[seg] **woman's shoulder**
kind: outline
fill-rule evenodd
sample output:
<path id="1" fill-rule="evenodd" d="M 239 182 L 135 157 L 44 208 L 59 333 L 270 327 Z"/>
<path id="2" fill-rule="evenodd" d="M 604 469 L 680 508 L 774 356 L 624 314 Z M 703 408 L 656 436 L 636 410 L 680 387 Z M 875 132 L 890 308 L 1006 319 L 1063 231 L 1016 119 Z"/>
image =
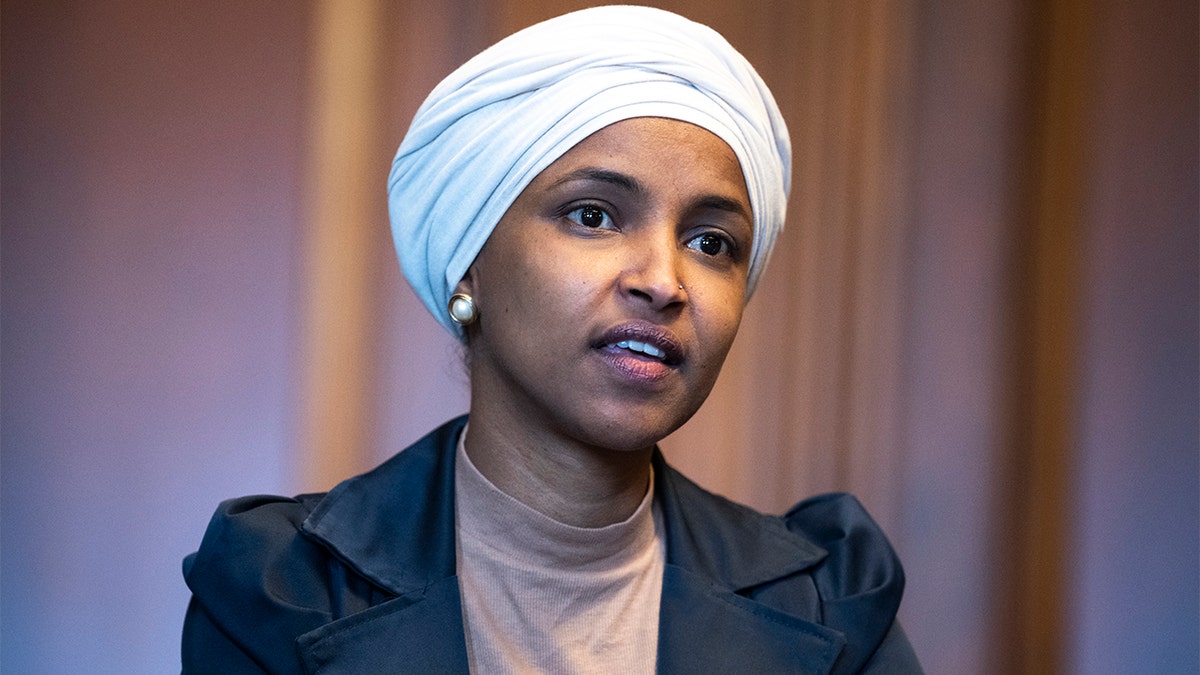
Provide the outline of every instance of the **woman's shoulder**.
<path id="1" fill-rule="evenodd" d="M 877 589 L 885 581 L 898 597 L 903 588 L 904 574 L 899 559 L 885 534 L 856 497 L 846 493 L 829 493 L 808 498 L 796 504 L 781 517 L 789 530 L 803 537 L 825 551 L 827 558 L 819 568 L 823 573 L 814 573 L 823 596 L 829 598 L 852 596 Z"/>
<path id="2" fill-rule="evenodd" d="M 294 546 L 293 540 L 299 536 L 301 524 L 324 494 L 310 494 L 291 497 L 268 495 L 254 495 L 225 500 L 218 505 L 209 522 L 198 551 L 185 559 L 185 577 L 190 578 L 194 572 L 203 572 L 214 566 L 244 570 L 250 558 L 268 560 L 275 557 L 273 552 Z"/>
<path id="3" fill-rule="evenodd" d="M 184 578 L 192 594 L 185 621 L 182 645 L 183 664 L 186 672 L 241 672 L 237 664 L 243 664 L 248 671 L 291 672 L 299 670 L 296 638 L 350 613 L 361 611 L 391 596 L 350 569 L 324 543 L 306 534 L 303 525 L 313 510 L 326 498 L 326 494 L 307 494 L 291 498 L 261 494 L 222 501 L 212 517 L 198 551 L 186 557 L 183 563 Z"/>
<path id="4" fill-rule="evenodd" d="M 298 669 L 293 641 L 296 636 L 330 620 L 326 552 L 304 539 L 299 528 L 321 495 L 305 495 L 294 498 L 260 495 L 222 501 L 212 516 L 198 551 L 184 558 L 183 575 L 192 595 L 184 625 L 182 652 L 184 672 L 201 672 L 215 667 L 231 673 L 259 669 L 287 672 Z M 268 631 L 261 630 L 266 624 L 273 627 Z"/>
<path id="5" fill-rule="evenodd" d="M 823 623 L 842 632 L 847 638 L 846 661 L 862 664 L 900 664 L 902 672 L 920 672 L 920 668 L 896 619 L 905 584 L 905 576 L 900 560 L 885 534 L 856 497 L 845 493 L 831 493 L 808 498 L 795 505 L 782 518 L 788 528 L 822 549 L 827 557 L 810 572 L 820 598 Z"/>
<path id="6" fill-rule="evenodd" d="M 326 548 L 308 539 L 302 532 L 301 525 L 324 494 L 308 494 L 291 498 L 268 495 L 248 496 L 222 501 L 211 518 L 198 551 L 185 558 L 183 568 L 185 580 L 198 601 L 213 608 L 228 606 L 231 598 L 237 598 L 244 614 L 267 615 L 286 607 L 290 611 L 300 606 L 320 611 L 329 594 L 325 589 L 329 554 Z"/>
<path id="7" fill-rule="evenodd" d="M 205 548 L 253 543 L 261 544 L 287 539 L 297 534 L 302 523 L 317 502 L 324 498 L 324 492 L 290 497 L 271 495 L 252 495 L 223 500 L 217 507 L 208 524 L 201 548 Z"/>

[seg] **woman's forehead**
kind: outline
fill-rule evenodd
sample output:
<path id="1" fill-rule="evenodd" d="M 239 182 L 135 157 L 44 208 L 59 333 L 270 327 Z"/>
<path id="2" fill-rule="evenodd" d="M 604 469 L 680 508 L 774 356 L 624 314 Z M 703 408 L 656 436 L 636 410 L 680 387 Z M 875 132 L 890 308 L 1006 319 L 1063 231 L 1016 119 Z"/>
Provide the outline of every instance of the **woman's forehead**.
<path id="1" fill-rule="evenodd" d="M 711 131 L 689 122 L 659 117 L 638 117 L 615 122 L 587 136 L 542 171 L 532 183 L 560 182 L 568 178 L 568 174 L 607 167 L 618 167 L 635 175 L 658 170 L 666 164 L 669 169 L 678 162 L 687 167 L 689 174 L 706 179 L 718 187 L 748 200 L 745 179 L 738 157 L 727 143 Z"/>

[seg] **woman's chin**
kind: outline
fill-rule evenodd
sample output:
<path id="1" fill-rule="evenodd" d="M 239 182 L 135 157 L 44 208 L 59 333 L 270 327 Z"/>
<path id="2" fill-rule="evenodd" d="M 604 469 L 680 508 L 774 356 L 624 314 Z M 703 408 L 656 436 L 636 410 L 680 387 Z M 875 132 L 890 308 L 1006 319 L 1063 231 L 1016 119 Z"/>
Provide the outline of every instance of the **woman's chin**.
<path id="1" fill-rule="evenodd" d="M 585 444 L 617 452 L 632 452 L 648 450 L 685 423 L 695 411 L 693 410 L 685 415 L 677 414 L 667 415 L 645 414 L 625 415 L 618 417 L 602 417 L 585 421 L 570 432 Z"/>

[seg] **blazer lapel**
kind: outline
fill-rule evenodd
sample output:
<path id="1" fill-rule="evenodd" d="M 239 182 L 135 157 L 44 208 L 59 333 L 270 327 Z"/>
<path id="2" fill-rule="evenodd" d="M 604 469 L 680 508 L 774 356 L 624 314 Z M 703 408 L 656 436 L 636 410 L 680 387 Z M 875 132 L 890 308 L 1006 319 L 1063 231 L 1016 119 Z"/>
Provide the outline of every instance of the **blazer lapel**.
<path id="1" fill-rule="evenodd" d="M 828 674 L 844 645 L 843 637 L 835 631 L 773 609 L 758 602 L 713 586 L 710 582 L 676 566 L 668 565 L 664 577 L 663 596 L 660 608 L 658 673 L 705 673 L 785 673 Z"/>
<path id="2" fill-rule="evenodd" d="M 391 673 L 395 672 L 468 673 L 468 659 L 464 638 L 459 590 L 456 577 L 448 577 L 424 589 L 393 599 L 364 611 L 326 625 L 300 637 L 297 644 L 307 673 Z"/>
<path id="3" fill-rule="evenodd" d="M 298 638 L 297 646 L 309 673 L 330 672 L 468 672 L 467 654 L 455 560 L 454 509 L 454 468 L 456 444 L 466 417 L 453 420 L 372 471 L 338 485 L 317 505 L 301 527 L 305 535 L 323 543 L 344 563 L 392 597 L 365 610 L 338 619 Z"/>
<path id="4" fill-rule="evenodd" d="M 805 580 L 793 577 L 826 558 L 824 550 L 788 530 L 780 519 L 761 514 L 708 493 L 666 465 L 658 455 L 656 459 L 656 496 L 661 495 L 667 545 L 667 559 L 660 610 L 658 671 L 664 673 L 691 672 L 758 672 L 829 673 L 846 643 L 842 633 L 816 623 L 820 616 L 815 589 L 806 592 Z M 767 589 L 786 578 L 793 590 L 781 606 L 754 598 L 773 597 Z"/>

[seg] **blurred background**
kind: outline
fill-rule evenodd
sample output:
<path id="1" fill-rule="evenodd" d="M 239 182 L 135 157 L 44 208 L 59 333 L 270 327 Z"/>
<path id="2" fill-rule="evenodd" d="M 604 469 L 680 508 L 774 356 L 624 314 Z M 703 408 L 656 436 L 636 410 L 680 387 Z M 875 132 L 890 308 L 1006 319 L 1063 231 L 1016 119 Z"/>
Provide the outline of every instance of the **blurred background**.
<path id="1" fill-rule="evenodd" d="M 889 532 L 910 577 L 901 618 L 930 673 L 1195 673 L 1200 667 L 1198 349 L 1198 19 L 1196 2 L 1096 0 L 828 1 L 681 0 L 652 3 L 716 27 L 757 66 L 781 103 L 793 137 L 796 167 L 789 222 L 716 390 L 698 416 L 663 444 L 670 459 L 701 485 L 776 513 L 815 491 L 853 490 Z M 408 290 L 395 263 L 384 201 L 385 176 L 411 115 L 435 82 L 483 47 L 518 28 L 587 3 L 544 0 L 455 0 L 165 3 L 154 0 L 0 2 L 0 236 L 0 669 L 7 673 L 177 672 L 179 635 L 188 595 L 179 571 L 219 500 L 236 495 L 320 490 L 375 464 L 467 407 L 459 351 Z"/>

